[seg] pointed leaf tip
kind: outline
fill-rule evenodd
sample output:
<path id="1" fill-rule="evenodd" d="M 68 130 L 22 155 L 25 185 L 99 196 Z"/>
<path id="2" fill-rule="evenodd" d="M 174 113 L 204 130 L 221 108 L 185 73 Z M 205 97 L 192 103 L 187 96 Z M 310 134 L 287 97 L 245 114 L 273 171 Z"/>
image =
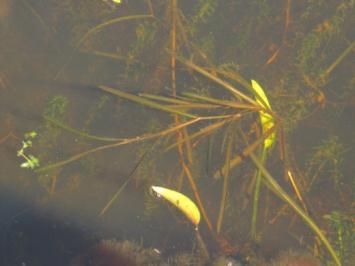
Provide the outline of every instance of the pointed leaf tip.
<path id="1" fill-rule="evenodd" d="M 272 110 L 271 109 L 271 107 L 267 97 L 264 91 L 257 81 L 253 80 L 251 80 L 251 84 L 255 94 L 257 103 L 259 104 L 266 109 Z M 263 133 L 272 128 L 275 124 L 274 118 L 271 114 L 264 111 L 265 110 L 260 110 L 259 112 Z M 267 137 L 264 141 L 264 147 L 265 149 L 269 149 L 273 144 L 275 142 L 276 136 L 275 132 L 272 133 L 272 134 Z"/>
<path id="2" fill-rule="evenodd" d="M 200 213 L 195 203 L 189 198 L 183 194 L 179 192 L 169 189 L 163 187 L 155 186 L 151 186 L 152 191 L 154 191 L 158 197 L 162 197 L 171 203 L 185 214 L 188 219 L 195 225 L 197 226 L 199 224 L 200 220 Z"/>

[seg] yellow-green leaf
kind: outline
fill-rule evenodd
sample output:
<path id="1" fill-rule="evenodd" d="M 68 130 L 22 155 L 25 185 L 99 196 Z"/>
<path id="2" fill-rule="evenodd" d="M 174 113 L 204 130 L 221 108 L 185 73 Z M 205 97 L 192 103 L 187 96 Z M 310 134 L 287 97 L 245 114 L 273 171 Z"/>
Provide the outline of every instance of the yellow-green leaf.
<path id="1" fill-rule="evenodd" d="M 200 220 L 200 213 L 195 203 L 189 198 L 183 194 L 179 192 L 169 189 L 163 187 L 155 186 L 151 186 L 152 191 L 159 197 L 162 197 L 171 203 L 184 213 L 187 217 L 193 224 L 197 226 L 199 224 Z"/>
<path id="2" fill-rule="evenodd" d="M 271 107 L 267 97 L 264 91 L 260 85 L 254 80 L 251 80 L 252 87 L 256 96 L 256 100 L 258 104 L 260 104 L 263 108 L 271 110 Z M 262 128 L 263 133 L 267 132 L 267 131 L 273 127 L 274 127 L 275 123 L 273 116 L 263 110 L 260 110 L 259 112 Z M 273 144 L 275 142 L 276 136 L 275 132 L 274 132 L 268 136 L 265 140 L 264 143 L 264 147 L 266 150 L 270 148 Z"/>

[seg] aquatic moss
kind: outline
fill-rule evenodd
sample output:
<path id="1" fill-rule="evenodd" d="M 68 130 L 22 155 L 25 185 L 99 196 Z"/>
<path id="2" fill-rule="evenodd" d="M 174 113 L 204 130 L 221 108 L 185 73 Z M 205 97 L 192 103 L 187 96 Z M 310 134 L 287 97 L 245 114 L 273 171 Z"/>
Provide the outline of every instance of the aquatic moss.
<path id="1" fill-rule="evenodd" d="M 328 58 L 327 49 L 327 45 L 331 39 L 335 38 L 340 32 L 345 20 L 350 16 L 349 11 L 354 7 L 354 1 L 341 1 L 334 9 L 332 16 L 327 17 L 322 19 L 324 20 L 305 35 L 298 33 L 298 39 L 301 39 L 301 44 L 296 56 L 297 60 L 297 65 L 302 72 L 314 77 L 319 78 L 322 73 Z M 326 8 L 324 1 L 317 2 L 316 7 L 319 6 Z M 302 16 L 308 17 L 309 7 Z"/>
<path id="2" fill-rule="evenodd" d="M 351 214 L 346 214 L 336 211 L 332 211 L 331 213 L 323 216 L 328 222 L 333 230 L 333 240 L 335 243 L 337 253 L 339 257 L 344 265 L 351 265 L 351 257 L 355 247 L 355 233 L 353 229 L 355 224 L 352 219 Z"/>
<path id="3" fill-rule="evenodd" d="M 213 16 L 214 13 L 218 4 L 218 0 L 199 0 L 195 8 L 196 10 L 194 14 L 190 20 L 191 22 L 191 26 L 196 28 L 197 24 L 200 24 L 206 23 L 208 22 L 210 17 Z"/>
<path id="4" fill-rule="evenodd" d="M 318 177 L 325 176 L 331 180 L 332 180 L 336 188 L 340 190 L 340 183 L 343 177 L 341 167 L 343 160 L 344 151 L 344 147 L 337 136 L 330 136 L 327 138 L 323 139 L 319 145 L 314 148 L 314 152 L 308 161 L 307 166 L 306 178 L 308 178 L 309 182 L 309 189 L 315 182 L 319 182 Z"/>
<path id="5" fill-rule="evenodd" d="M 45 119 L 43 124 L 38 131 L 38 143 L 36 143 L 36 149 L 41 162 L 49 163 L 58 160 L 58 151 L 61 150 L 59 141 L 63 130 L 55 125 L 49 121 Z M 43 112 L 43 117 L 49 117 L 55 120 L 60 121 L 64 121 L 66 116 L 68 107 L 69 101 L 66 97 L 60 95 L 56 95 L 51 97 L 48 102 Z M 50 191 L 51 183 L 50 176 L 46 175 L 39 175 L 38 178 L 39 183 L 48 191 Z"/>

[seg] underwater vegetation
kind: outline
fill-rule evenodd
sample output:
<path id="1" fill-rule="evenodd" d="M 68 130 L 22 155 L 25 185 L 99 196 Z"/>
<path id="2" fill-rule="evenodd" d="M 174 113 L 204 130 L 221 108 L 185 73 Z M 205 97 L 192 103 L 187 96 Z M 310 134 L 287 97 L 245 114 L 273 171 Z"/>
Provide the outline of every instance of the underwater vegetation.
<path id="1" fill-rule="evenodd" d="M 345 265 L 349 264 L 350 265 L 353 261 L 354 257 L 353 255 L 354 245 L 355 238 L 353 230 L 353 222 L 351 219 L 351 217 L 345 214 L 345 215 L 334 210 L 332 213 L 324 216 L 324 218 L 328 220 L 330 225 L 335 232 L 335 243 L 337 252 L 341 260 Z"/>
<path id="2" fill-rule="evenodd" d="M 133 242 L 127 241 L 106 240 L 102 240 L 101 242 L 94 246 L 90 248 L 84 253 L 78 256 L 71 261 L 70 266 L 83 266 L 90 265 L 111 266 L 115 266 L 124 265 L 128 266 L 149 265 L 161 265 L 161 260 L 158 254 L 152 249 L 143 249 L 140 245 Z"/>
<path id="3" fill-rule="evenodd" d="M 309 0 L 305 1 L 279 0 L 271 2 L 262 0 L 242 1 L 201 0 L 197 1 L 126 1 L 52 0 L 43 5 L 44 0 L 8 6 L 7 14 L 22 12 L 27 20 L 39 27 L 37 53 L 53 56 L 51 68 L 45 66 L 45 59 L 38 59 L 35 68 L 30 67 L 34 60 L 29 51 L 15 60 L 9 60 L 10 47 L 18 47 L 17 41 L 28 38 L 24 31 L 13 31 L 14 35 L 9 34 L 15 27 L 9 19 L 0 58 L 9 62 L 0 72 L 0 89 L 18 85 L 14 74 L 28 68 L 28 76 L 66 86 L 70 92 L 49 90 L 41 103 L 40 120 L 18 133 L 18 167 L 32 174 L 33 181 L 42 188 L 43 197 L 56 197 L 61 194 L 80 192 L 86 203 L 93 200 L 98 219 L 104 220 L 129 193 L 142 203 L 140 212 L 146 225 L 163 221 L 190 229 L 189 248 L 163 259 L 155 252 L 128 241 L 104 240 L 74 259 L 71 265 L 158 265 L 164 261 L 170 265 L 202 265 L 210 262 L 219 265 L 257 264 L 276 265 L 350 265 L 354 246 L 353 217 L 353 189 L 354 123 L 349 123 L 354 113 L 354 64 L 351 59 L 355 48 L 353 29 L 355 2 L 350 0 L 331 1 Z M 94 178 L 98 178 L 86 196 L 83 191 Z M 173 204 L 163 204 L 153 197 L 151 192 Z M 272 250 L 273 233 L 279 241 Z M 128 173 L 117 178 L 117 171 Z"/>
<path id="4" fill-rule="evenodd" d="M 172 266 L 205 265 L 198 257 L 197 254 L 183 253 L 164 259 L 160 255 L 158 250 L 151 249 L 142 247 L 140 244 L 130 241 L 125 240 L 123 241 L 119 241 L 113 239 L 109 240 L 103 240 L 91 247 L 86 251 L 72 259 L 69 266 L 86 266 L 90 265 L 103 266 L 142 266 L 147 265 Z M 224 265 L 237 266 L 241 265 L 230 257 L 220 256 L 215 258 L 214 258 L 210 265 L 215 266 L 226 266 Z"/>

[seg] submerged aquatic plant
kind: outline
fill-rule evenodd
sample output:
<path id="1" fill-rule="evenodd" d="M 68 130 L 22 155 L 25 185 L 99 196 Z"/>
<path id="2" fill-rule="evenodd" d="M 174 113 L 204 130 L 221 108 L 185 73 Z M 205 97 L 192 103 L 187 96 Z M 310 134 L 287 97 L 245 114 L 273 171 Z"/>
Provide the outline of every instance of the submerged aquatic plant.
<path id="1" fill-rule="evenodd" d="M 112 240 L 102 240 L 96 245 L 90 248 L 85 252 L 76 256 L 70 263 L 70 266 L 84 266 L 89 265 L 112 266 L 124 265 L 127 266 L 152 265 L 160 265 L 162 262 L 160 257 L 158 253 L 152 249 L 145 249 L 140 245 L 134 242 L 126 240 L 122 241 Z"/>
<path id="2" fill-rule="evenodd" d="M 336 247 L 336 251 L 341 261 L 345 265 L 349 265 L 352 263 L 351 260 L 353 256 L 353 251 L 355 247 L 355 240 L 354 223 L 351 216 L 342 213 L 337 211 L 334 211 L 331 213 L 323 216 L 324 219 L 326 219 L 335 232 L 334 236 L 334 240 Z"/>
<path id="3" fill-rule="evenodd" d="M 263 135 L 275 126 L 275 119 L 270 112 L 272 112 L 270 104 L 268 99 L 264 91 L 260 85 L 254 80 L 250 81 L 256 97 L 256 102 L 266 110 L 259 110 L 260 119 Z M 257 213 L 259 202 L 261 182 L 261 173 L 259 169 L 256 174 L 256 179 L 254 195 L 253 209 L 251 230 L 251 234 L 255 241 L 257 239 L 256 227 L 257 219 Z M 276 139 L 276 133 L 274 132 L 269 135 L 269 136 L 265 138 L 261 153 L 261 159 L 262 164 L 265 164 L 268 150 L 273 146 Z"/>
<path id="4" fill-rule="evenodd" d="M 152 191 L 158 198 L 162 197 L 171 203 L 177 208 L 184 213 L 189 220 L 194 224 L 195 228 L 196 239 L 197 239 L 202 255 L 205 259 L 209 259 L 209 254 L 206 245 L 201 236 L 199 232 L 198 226 L 200 221 L 201 216 L 199 210 L 194 202 L 189 198 L 183 194 L 179 192 L 169 189 L 163 187 L 155 186 L 150 186 Z"/>
<path id="5" fill-rule="evenodd" d="M 53 110 L 44 114 L 46 121 L 42 129 L 40 150 L 55 150 L 57 138 L 64 129 L 86 140 L 95 140 L 97 145 L 59 161 L 49 153 L 41 153 L 41 165 L 46 158 L 48 164 L 34 170 L 40 174 L 58 168 L 98 152 L 136 143 L 146 145 L 152 140 L 165 138 L 158 155 L 175 150 L 179 167 L 169 167 L 169 175 L 178 177 L 173 180 L 162 178 L 166 173 L 161 170 L 163 163 L 155 161 L 154 166 L 141 169 L 144 175 L 139 175 L 139 183 L 149 187 L 157 182 L 171 186 L 178 192 L 190 187 L 197 205 L 187 204 L 191 209 L 182 208 L 194 225 L 205 222 L 209 233 L 216 242 L 222 253 L 231 254 L 239 252 L 239 240 L 233 239 L 236 231 L 248 231 L 236 226 L 236 212 L 243 217 L 245 208 L 253 207 L 251 236 L 256 240 L 259 229 L 256 219 L 261 196 L 260 189 L 261 183 L 298 213 L 303 220 L 323 242 L 338 265 L 340 261 L 325 235 L 308 215 L 305 201 L 298 195 L 304 195 L 292 178 L 291 182 L 297 198 L 302 201 L 302 207 L 286 192 L 288 187 L 267 169 L 266 155 L 276 141 L 276 136 L 280 137 L 280 148 L 282 152 L 288 139 L 283 136 L 282 128 L 288 133 L 310 114 L 317 100 L 313 97 L 327 96 L 322 86 L 326 84 L 322 79 L 324 72 L 328 78 L 333 69 L 354 49 L 352 44 L 340 54 L 341 60 L 329 60 L 327 43 L 339 34 L 345 22 L 346 14 L 343 5 L 350 7 L 350 2 L 342 1 L 336 4 L 334 16 L 320 23 L 321 28 L 303 32 L 296 19 L 291 19 L 292 12 L 304 13 L 303 17 L 313 22 L 318 7 L 326 9 L 332 6 L 323 1 L 309 1 L 307 8 L 288 0 L 285 7 L 273 6 L 263 0 L 254 0 L 247 4 L 242 1 L 225 4 L 218 0 L 198 1 L 194 8 L 187 8 L 176 1 L 145 1 L 137 13 L 127 11 L 137 10 L 132 2 L 124 1 L 119 12 L 110 9 L 107 1 L 94 2 L 66 0 L 59 4 L 63 8 L 58 14 L 66 13 L 67 23 L 73 29 L 74 37 L 67 43 L 72 43 L 73 51 L 56 77 L 67 78 L 66 67 L 77 52 L 85 50 L 86 56 L 93 55 L 103 60 L 92 60 L 87 64 L 91 74 L 107 75 L 107 82 L 115 86 L 101 85 L 95 89 L 104 95 L 97 105 L 93 104 L 83 128 L 74 119 L 64 120 L 66 100 L 61 98 L 51 101 Z M 107 99 L 112 97 L 127 100 L 144 107 L 169 114 L 174 120 L 145 131 L 138 135 L 113 138 L 91 134 L 89 125 L 94 121 Z M 332 172 L 335 185 L 340 183 L 341 148 L 329 140 L 329 152 L 316 153 L 309 162 L 306 178 L 316 176 L 313 181 L 317 181 L 317 171 L 323 162 L 330 163 L 338 174 Z M 264 27 L 275 29 L 283 18 L 282 42 L 275 52 L 275 37 L 263 31 Z M 253 76 L 264 79 L 263 86 L 271 89 L 266 91 L 254 80 L 250 83 L 241 72 L 253 72 Z M 102 216 L 130 180 L 131 174 L 102 211 Z M 114 61 L 109 70 L 102 73 L 99 66 L 107 60 Z M 222 189 L 216 198 L 213 192 L 206 197 L 209 186 Z M 277 65 L 276 56 L 282 63 L 282 56 L 289 62 L 298 62 L 294 65 Z M 226 28 L 230 39 L 220 38 L 220 28 Z M 256 165 L 256 178 L 249 178 L 255 169 L 248 161 L 249 157 Z M 85 74 L 85 79 L 97 83 L 95 76 Z M 249 201 L 251 190 L 255 191 L 253 205 Z M 143 85 L 143 89 L 137 93 L 131 88 Z M 74 17 L 78 7 L 84 4 L 84 8 Z M 289 173 L 289 163 L 285 161 L 285 172 Z M 311 192 L 312 182 L 308 182 L 308 188 L 302 188 Z M 106 7 L 95 12 L 97 4 Z M 281 153 L 281 160 L 287 160 L 287 154 Z M 86 20 L 92 15 L 95 20 L 90 23 Z M 293 35 L 296 41 L 285 41 Z M 239 14 L 232 18 L 228 12 Z M 208 153 L 207 159 L 203 160 L 206 149 Z M 160 81 L 156 89 L 153 81 Z M 150 95 L 147 90 L 160 93 Z M 269 156 L 278 161 L 270 151 Z M 160 174 L 150 174 L 153 169 Z M 335 62 L 327 66 L 326 62 Z M 260 150 L 261 156 L 256 156 Z"/>
<path id="6" fill-rule="evenodd" d="M 308 180 L 308 190 L 311 190 L 315 184 L 320 181 L 321 174 L 326 174 L 330 180 L 334 182 L 336 188 L 340 191 L 340 184 L 343 178 L 341 170 L 340 170 L 342 162 L 343 155 L 346 149 L 339 140 L 339 137 L 335 136 L 330 136 L 330 137 L 323 139 L 319 145 L 314 148 L 314 152 L 310 158 L 307 163 L 307 168 L 306 177 Z"/>
<path id="7" fill-rule="evenodd" d="M 30 132 L 25 134 L 24 141 L 22 141 L 22 147 L 21 149 L 17 151 L 17 156 L 22 158 L 25 159 L 25 163 L 24 161 L 20 166 L 22 168 L 26 168 L 33 169 L 39 167 L 39 159 L 33 155 L 31 154 L 27 154 L 26 151 L 27 149 L 32 147 L 32 139 L 33 139 L 37 136 L 37 132 L 36 131 L 32 131 Z"/>

